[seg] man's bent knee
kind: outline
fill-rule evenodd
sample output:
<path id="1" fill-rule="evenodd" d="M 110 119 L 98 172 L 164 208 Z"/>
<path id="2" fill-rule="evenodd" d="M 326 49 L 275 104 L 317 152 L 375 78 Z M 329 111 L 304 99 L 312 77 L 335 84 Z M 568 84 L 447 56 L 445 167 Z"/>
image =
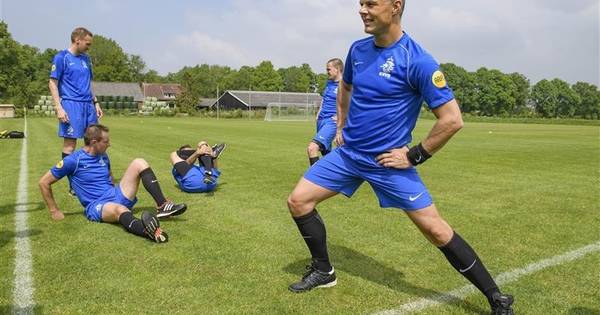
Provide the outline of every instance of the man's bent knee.
<path id="1" fill-rule="evenodd" d="M 296 217 L 301 216 L 307 214 L 313 210 L 316 204 L 313 202 L 306 201 L 300 198 L 298 198 L 297 194 L 292 193 L 288 198 L 287 202 L 288 208 L 292 216 Z"/>
<path id="2" fill-rule="evenodd" d="M 140 171 L 145 169 L 151 166 L 149 164 L 145 159 L 141 158 L 137 158 L 133 160 L 131 164 L 136 166 Z"/>
<path id="3" fill-rule="evenodd" d="M 435 222 L 435 224 L 432 224 L 426 227 L 423 231 L 431 242 L 438 246 L 442 246 L 448 243 L 452 237 L 454 232 L 447 222 L 443 220 L 439 220 L 439 222 Z"/>
<path id="4" fill-rule="evenodd" d="M 318 155 L 320 151 L 320 147 L 316 143 L 312 142 L 308 144 L 307 151 L 310 156 L 318 156 Z"/>

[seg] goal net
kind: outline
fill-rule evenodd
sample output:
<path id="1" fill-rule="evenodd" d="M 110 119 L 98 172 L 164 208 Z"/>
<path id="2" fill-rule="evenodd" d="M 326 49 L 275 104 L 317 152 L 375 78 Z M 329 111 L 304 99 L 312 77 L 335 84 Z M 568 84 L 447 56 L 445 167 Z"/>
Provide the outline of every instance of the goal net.
<path id="1" fill-rule="evenodd" d="M 288 103 L 274 102 L 272 103 L 268 103 L 266 110 L 265 117 L 264 121 L 308 121 L 315 120 L 318 109 L 318 105 L 313 103 Z"/>

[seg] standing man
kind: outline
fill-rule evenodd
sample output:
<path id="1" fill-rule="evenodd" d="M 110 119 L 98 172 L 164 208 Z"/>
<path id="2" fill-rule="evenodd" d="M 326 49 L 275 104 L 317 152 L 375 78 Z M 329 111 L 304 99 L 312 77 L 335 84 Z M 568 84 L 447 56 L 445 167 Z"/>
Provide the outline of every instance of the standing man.
<path id="1" fill-rule="evenodd" d="M 161 230 L 157 216 L 146 211 L 142 213 L 141 220 L 136 219 L 131 211 L 137 200 L 136 196 L 140 181 L 157 204 L 157 215 L 162 217 L 179 215 L 185 212 L 188 207 L 184 204 L 176 204 L 165 198 L 157 179 L 149 164 L 143 159 L 139 158 L 132 160 L 118 184 L 114 185 L 110 161 L 106 152 L 110 144 L 108 128 L 102 125 L 92 125 L 86 129 L 84 137 L 84 146 L 59 162 L 39 180 L 40 190 L 53 220 L 61 220 L 65 217 L 60 210 L 53 196 L 51 186 L 65 176 L 71 176 L 72 185 L 88 219 L 93 222 L 120 223 L 127 231 L 136 235 L 149 238 L 159 243 L 168 242 L 168 236 Z"/>
<path id="2" fill-rule="evenodd" d="M 360 13 L 365 31 L 373 36 L 357 41 L 350 47 L 338 96 L 336 143 L 340 146 L 308 170 L 288 198 L 288 207 L 312 255 L 312 264 L 300 281 L 289 286 L 292 292 L 303 292 L 319 287 L 329 287 L 336 284 L 336 275 L 328 257 L 325 226 L 315 207 L 318 203 L 339 193 L 350 197 L 363 182 L 367 181 L 376 193 L 381 207 L 401 208 L 430 242 L 441 250 L 452 266 L 478 288 L 488 298 L 493 314 L 512 314 L 513 296 L 502 294 L 475 251 L 451 227 L 439 214 L 428 191 L 417 173 L 416 166 L 424 162 L 439 150 L 463 125 L 460 109 L 436 61 L 401 29 L 401 19 L 406 0 L 360 0 Z M 408 148 L 423 100 L 438 118 L 426 138 L 416 145 Z"/>
<path id="3" fill-rule="evenodd" d="M 93 74 L 90 59 L 86 53 L 92 44 L 93 34 L 88 30 L 82 27 L 78 27 L 71 33 L 71 44 L 69 48 L 58 53 L 53 60 L 49 83 L 50 92 L 53 98 L 56 113 L 59 121 L 58 136 L 63 138 L 62 159 L 75 151 L 77 139 L 83 137 L 87 127 L 98 122 L 103 114 L 99 104 L 92 93 L 92 84 Z"/>
<path id="4" fill-rule="evenodd" d="M 343 64 L 342 60 L 338 58 L 334 58 L 327 62 L 326 67 L 328 78 L 327 84 L 323 92 L 322 103 L 317 116 L 317 133 L 309 144 L 307 150 L 309 161 L 311 166 L 319 160 L 319 152 L 324 156 L 331 151 L 332 142 L 335 137 L 336 131 L 336 101 L 339 83 L 342 78 L 343 68 Z"/>

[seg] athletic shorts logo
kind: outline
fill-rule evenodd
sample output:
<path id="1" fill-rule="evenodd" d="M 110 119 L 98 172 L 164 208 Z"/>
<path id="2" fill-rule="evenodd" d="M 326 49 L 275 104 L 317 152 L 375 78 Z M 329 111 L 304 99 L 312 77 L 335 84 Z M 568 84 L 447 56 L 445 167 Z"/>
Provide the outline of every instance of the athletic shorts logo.
<path id="1" fill-rule="evenodd" d="M 97 212 L 101 212 L 103 205 L 104 204 L 97 204 L 95 208 Z"/>
<path id="2" fill-rule="evenodd" d="M 62 160 L 58 162 L 55 166 L 57 169 L 61 169 L 62 168 L 64 164 L 63 160 Z"/>
<path id="3" fill-rule="evenodd" d="M 447 83 L 444 74 L 439 70 L 438 70 L 434 72 L 432 76 L 432 81 L 434 85 L 438 88 L 443 88 L 445 87 Z"/>
<path id="4" fill-rule="evenodd" d="M 424 192 L 419 193 L 418 195 L 414 196 L 409 196 L 409 198 L 410 202 L 414 202 L 417 199 L 422 196 Z"/>

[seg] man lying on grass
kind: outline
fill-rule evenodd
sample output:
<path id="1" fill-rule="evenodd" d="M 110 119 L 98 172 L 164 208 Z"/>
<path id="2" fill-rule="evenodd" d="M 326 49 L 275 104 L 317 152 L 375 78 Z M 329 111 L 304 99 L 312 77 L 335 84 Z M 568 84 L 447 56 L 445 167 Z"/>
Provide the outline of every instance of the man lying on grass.
<path id="1" fill-rule="evenodd" d="M 157 217 L 164 217 L 182 214 L 188 207 L 184 204 L 176 204 L 166 199 L 163 194 L 157 179 L 149 165 L 144 159 L 136 158 L 130 163 L 121 180 L 117 185 L 113 184 L 110 161 L 106 152 L 110 145 L 110 141 L 107 127 L 97 124 L 87 128 L 84 137 L 84 146 L 59 162 L 51 169 L 43 175 L 39 181 L 40 190 L 54 220 L 61 220 L 65 217 L 58 207 L 53 196 L 51 185 L 66 176 L 70 177 L 71 185 L 84 209 L 87 219 L 94 222 L 120 223 L 129 232 L 139 236 L 146 237 L 159 243 L 168 242 L 168 236 L 161 228 Z M 141 221 L 135 218 L 131 210 L 137 201 L 136 195 L 140 180 L 157 204 L 157 215 L 144 211 L 141 216 Z"/>
<path id="2" fill-rule="evenodd" d="M 172 173 L 179 187 L 183 191 L 193 193 L 211 192 L 216 189 L 218 178 L 221 174 L 218 168 L 217 160 L 226 147 L 225 143 L 217 144 L 211 147 L 206 142 L 202 141 L 197 144 L 196 150 L 189 145 L 184 145 L 178 150 L 170 154 L 170 160 L 173 166 Z M 195 163 L 198 159 L 198 165 Z"/>

